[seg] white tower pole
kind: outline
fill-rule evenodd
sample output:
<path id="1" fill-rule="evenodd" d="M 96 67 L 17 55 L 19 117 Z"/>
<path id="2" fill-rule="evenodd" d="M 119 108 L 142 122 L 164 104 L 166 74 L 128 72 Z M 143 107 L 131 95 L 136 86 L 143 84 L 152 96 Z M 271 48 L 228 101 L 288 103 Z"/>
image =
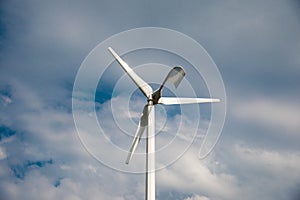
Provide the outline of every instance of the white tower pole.
<path id="1" fill-rule="evenodd" d="M 149 98 L 148 105 L 148 126 L 147 130 L 146 147 L 146 200 L 155 200 L 155 107 L 154 107 L 152 98 Z"/>

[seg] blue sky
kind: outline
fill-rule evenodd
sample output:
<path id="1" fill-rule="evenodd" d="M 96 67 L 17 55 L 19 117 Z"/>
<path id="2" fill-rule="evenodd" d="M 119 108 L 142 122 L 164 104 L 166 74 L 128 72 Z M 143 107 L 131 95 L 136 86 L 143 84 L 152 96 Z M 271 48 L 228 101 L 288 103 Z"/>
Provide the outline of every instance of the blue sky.
<path id="1" fill-rule="evenodd" d="M 157 173 L 157 199 L 211 200 L 228 199 L 299 199 L 300 177 L 300 134 L 300 56 L 300 25 L 299 2 L 290 0 L 284 1 L 275 0 L 257 1 L 129 1 L 71 1 L 17 1 L 11 0 L 0 4 L 0 151 L 0 197 L 4 199 L 133 199 L 144 199 L 144 176 L 139 174 L 129 174 L 116 171 L 97 162 L 83 148 L 78 138 L 72 115 L 72 89 L 76 74 L 83 60 L 96 45 L 112 35 L 129 29 L 141 27 L 162 27 L 179 31 L 193 38 L 203 46 L 214 60 L 223 78 L 227 96 L 227 116 L 221 137 L 213 152 L 205 160 L 199 160 L 197 155 L 201 138 L 174 164 Z M 126 149 L 132 141 L 116 137 L 120 130 L 115 128 L 109 114 L 109 99 L 99 105 L 98 118 L 105 128 L 114 132 L 110 139 Z M 184 129 L 187 133 L 193 125 L 188 116 L 182 116 Z M 157 145 L 163 144 L 170 136 L 166 134 L 157 139 Z M 121 159 L 119 155 L 107 155 L 107 159 L 117 162 Z M 135 126 L 125 126 L 126 122 L 120 119 L 127 131 L 135 133 Z M 176 123 L 176 116 L 168 121 L 170 128 Z M 140 110 L 131 110 L 133 119 L 139 114 Z M 158 112 L 165 117 L 165 109 L 158 107 Z M 144 145 L 143 141 L 137 150 L 142 153 Z M 121 95 L 112 100 L 124 101 Z M 203 120 L 201 126 L 206 127 L 207 121 Z M 137 158 L 136 165 L 143 166 Z M 144 105 L 138 98 L 137 105 Z"/>

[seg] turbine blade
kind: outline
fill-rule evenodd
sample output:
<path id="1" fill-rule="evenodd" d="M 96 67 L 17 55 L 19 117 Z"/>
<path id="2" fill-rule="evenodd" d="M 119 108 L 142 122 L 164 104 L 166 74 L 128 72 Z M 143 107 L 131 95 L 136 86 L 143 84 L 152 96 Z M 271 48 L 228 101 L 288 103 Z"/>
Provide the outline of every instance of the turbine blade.
<path id="1" fill-rule="evenodd" d="M 185 72 L 181 66 L 177 66 L 175 67 L 170 71 L 160 87 L 160 89 L 162 89 L 165 83 L 169 80 L 173 83 L 176 88 L 177 88 L 180 83 L 184 77 L 185 76 Z"/>
<path id="2" fill-rule="evenodd" d="M 132 68 L 130 68 L 126 62 L 110 47 L 108 49 L 110 52 L 121 66 L 124 70 L 134 82 L 139 88 L 146 97 L 147 97 L 152 94 L 153 91 L 151 87 L 141 78 L 134 72 Z"/>
<path id="3" fill-rule="evenodd" d="M 175 66 L 174 68 L 170 70 L 168 74 L 161 85 L 152 95 L 154 104 L 160 103 L 159 102 L 160 97 L 161 99 L 162 90 L 164 86 L 165 83 L 170 80 L 174 85 L 177 88 L 180 83 L 184 77 L 185 76 L 185 72 L 181 66 Z"/>
<path id="4" fill-rule="evenodd" d="M 130 159 L 132 158 L 133 154 L 135 151 L 139 142 L 140 142 L 141 137 L 145 129 L 148 124 L 148 106 L 146 105 L 143 110 L 143 112 L 140 119 L 137 131 L 136 132 L 135 136 L 130 149 L 129 152 L 126 162 L 126 164 L 129 164 Z"/>
<path id="5" fill-rule="evenodd" d="M 220 102 L 220 99 L 204 98 L 186 98 L 168 97 L 161 97 L 158 102 L 160 104 L 169 105 L 182 104 L 186 104 L 203 103 L 207 103 Z"/>

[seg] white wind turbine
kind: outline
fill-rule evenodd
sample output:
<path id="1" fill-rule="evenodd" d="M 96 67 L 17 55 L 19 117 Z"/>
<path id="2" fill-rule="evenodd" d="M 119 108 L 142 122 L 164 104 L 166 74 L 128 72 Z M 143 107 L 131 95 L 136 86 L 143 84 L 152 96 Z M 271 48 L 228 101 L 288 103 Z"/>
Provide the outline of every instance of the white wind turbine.
<path id="1" fill-rule="evenodd" d="M 146 148 L 146 200 L 155 200 L 155 114 L 154 105 L 159 104 L 169 105 L 180 104 L 208 103 L 217 102 L 221 101 L 219 99 L 205 98 L 190 98 L 168 97 L 161 97 L 161 93 L 164 85 L 169 79 L 173 84 L 177 88 L 179 84 L 185 75 L 184 70 L 179 66 L 174 67 L 169 73 L 159 88 L 154 92 L 149 84 L 148 84 L 136 74 L 120 56 L 110 47 L 108 49 L 114 57 L 124 70 L 147 98 L 148 104 L 144 107 L 138 126 L 137 130 L 126 161 L 126 164 L 128 164 L 137 146 L 146 127 L 147 127 Z"/>

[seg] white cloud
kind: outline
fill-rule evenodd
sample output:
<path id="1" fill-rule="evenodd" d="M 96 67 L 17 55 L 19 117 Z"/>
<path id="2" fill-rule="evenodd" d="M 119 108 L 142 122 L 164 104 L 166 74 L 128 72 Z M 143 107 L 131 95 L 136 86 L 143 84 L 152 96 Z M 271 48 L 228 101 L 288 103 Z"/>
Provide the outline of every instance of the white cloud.
<path id="1" fill-rule="evenodd" d="M 242 195 L 244 199 L 250 200 L 259 197 L 267 200 L 276 199 L 284 199 L 288 196 L 292 196 L 296 194 L 296 189 L 299 183 L 300 173 L 299 167 L 300 161 L 300 152 L 277 150 L 266 150 L 268 149 L 250 147 L 240 142 L 240 144 L 236 144 L 231 147 L 227 147 L 226 154 L 220 157 L 220 163 L 223 163 L 227 165 L 227 169 L 237 178 L 237 188 L 238 192 L 234 199 L 240 199 L 239 196 Z"/>
<path id="2" fill-rule="evenodd" d="M 17 137 L 13 140 L 8 140 L 2 145 L 9 153 L 2 161 L 2 166 L 5 171 L 0 173 L 2 179 L 7 181 L 0 183 L 0 192 L 8 199 L 37 199 L 39 194 L 46 195 L 49 200 L 55 198 L 62 199 L 90 199 L 102 197 L 104 199 L 140 199 L 144 192 L 144 175 L 124 174 L 108 168 L 97 162 L 85 151 L 78 140 L 73 122 L 72 115 L 63 109 L 58 109 L 47 106 L 40 96 L 31 88 L 14 81 L 14 90 L 13 101 L 17 106 L 10 106 L 6 107 L 12 111 L 9 115 L 9 119 L 19 122 L 13 125 L 17 133 L 24 132 L 21 138 Z M 198 192 L 200 183 L 204 193 L 214 195 L 213 188 L 217 189 L 216 194 L 231 196 L 233 191 L 228 187 L 235 179 L 229 174 L 215 174 L 203 163 L 198 161 L 196 147 L 194 152 L 183 157 L 180 162 L 169 169 L 164 169 L 160 175 L 162 188 L 182 189 L 181 192 Z M 178 136 L 179 140 L 173 141 L 172 148 L 177 151 L 192 140 L 191 122 L 182 116 L 176 115 L 168 124 L 167 131 L 176 132 L 176 127 L 180 125 L 183 133 L 182 137 Z M 114 139 L 127 150 L 131 142 L 129 138 L 122 140 L 117 133 L 121 131 L 114 125 L 114 120 L 106 115 L 112 111 L 107 101 L 99 112 L 99 119 L 110 135 Z M 122 102 L 115 108 L 121 115 L 120 126 L 125 127 L 134 134 L 136 124 L 130 125 L 123 119 L 137 116 L 135 109 L 140 109 L 135 107 L 133 116 L 121 105 L 128 100 L 121 97 L 116 97 L 111 100 Z M 163 144 L 173 138 L 172 134 L 164 133 L 158 136 L 157 144 Z M 112 157 L 109 153 L 105 155 L 107 160 L 113 160 L 117 163 L 124 162 L 126 157 L 116 154 Z M 11 168 L 13 166 L 17 166 L 19 170 L 24 170 L 23 181 L 16 178 Z M 26 166 L 26 162 L 45 161 L 53 160 L 41 167 L 37 165 Z M 157 162 L 159 166 L 165 157 L 157 155 Z M 186 182 L 193 181 L 190 187 L 179 180 Z M 88 125 L 90 116 L 86 115 L 85 120 Z M 98 150 L 106 151 L 108 150 L 98 146 Z M 224 182 L 231 182 L 223 189 Z M 136 102 L 142 108 L 144 102 Z M 173 178 L 172 185 L 167 184 Z M 99 140 L 95 134 L 94 141 Z M 140 152 L 145 146 L 140 146 Z M 144 160 L 139 164 L 144 166 Z M 60 184 L 55 187 L 57 180 Z M 135 159 L 134 164 L 139 165 Z"/>
<path id="3" fill-rule="evenodd" d="M 235 156 L 248 168 L 254 171 L 258 171 L 260 175 L 261 173 L 265 176 L 260 178 L 272 177 L 273 181 L 280 180 L 280 184 L 286 183 L 284 184 L 294 183 L 298 181 L 300 177 L 300 170 L 298 167 L 300 164 L 300 152 L 293 152 L 273 151 L 267 150 L 236 145 L 234 149 Z M 293 171 L 293 173 L 289 172 Z"/>
<path id="4" fill-rule="evenodd" d="M 36 92 L 29 87 L 17 85 L 13 85 L 15 92 L 13 96 L 17 107 L 11 106 L 7 107 L 12 111 L 9 115 L 9 120 L 17 121 L 14 127 L 17 132 L 17 136 L 12 140 L 7 139 L 1 143 L 1 153 L 0 174 L 1 178 L 0 189 L 1 198 L 10 199 L 40 199 L 41 195 L 45 199 L 114 199 L 118 200 L 125 199 L 134 199 L 137 196 L 141 196 L 144 190 L 141 190 L 140 182 L 141 176 L 132 177 L 107 168 L 94 160 L 83 148 L 78 140 L 73 122 L 72 115 L 63 109 L 57 109 L 47 106 Z M 42 164 L 28 164 L 28 163 L 51 160 L 43 166 L 38 166 Z M 15 109 L 22 109 L 22 112 L 15 114 Z M 14 173 L 20 173 L 22 178 L 17 178 Z M 18 171 L 14 172 L 13 167 Z M 134 198 L 129 198 L 132 194 Z M 59 185 L 55 186 L 56 181 Z M 108 157 L 112 155 L 107 154 Z"/>
<path id="5" fill-rule="evenodd" d="M 70 95 L 71 85 L 66 88 L 65 83 L 72 83 L 75 72 L 88 51 L 97 43 L 114 33 L 134 27 L 143 26 L 165 26 L 187 33 L 205 44 L 222 69 L 232 68 L 234 73 L 229 75 L 224 71 L 227 87 L 245 91 L 242 87 L 247 78 L 235 84 L 229 81 L 239 76 L 239 68 L 255 74 L 272 69 L 272 75 L 278 75 L 277 69 L 282 65 L 276 63 L 275 57 L 285 64 L 281 69 L 289 75 L 296 75 L 291 70 L 298 67 L 289 63 L 298 63 L 298 43 L 294 41 L 299 36 L 298 13 L 287 7 L 291 4 L 285 2 L 265 3 L 258 2 L 244 3 L 228 2 L 221 4 L 210 3 L 203 5 L 184 4 L 184 6 L 175 3 L 170 7 L 168 2 L 157 4 L 134 2 L 128 6 L 126 2 L 117 6 L 109 3 L 89 4 L 62 4 L 58 2 L 38 3 L 12 1 L 3 5 L 5 24 L 3 42 L 1 66 L 1 80 L 13 86 L 12 97 L 0 94 L 1 122 L 17 131 L 16 135 L 2 141 L 0 151 L 0 197 L 9 199 L 144 199 L 144 176 L 120 173 L 105 167 L 91 158 L 83 149 L 77 137 L 70 111 Z M 184 193 L 195 194 L 188 200 L 227 199 L 250 199 L 288 199 L 290 189 L 299 183 L 299 154 L 295 152 L 285 152 L 275 147 L 273 151 L 233 145 L 238 141 L 232 140 L 233 152 L 217 152 L 211 160 L 199 161 L 197 157 L 199 140 L 191 150 L 175 164 L 157 173 L 157 184 L 161 191 L 175 190 Z M 278 130 L 294 138 L 299 131 L 299 104 L 294 102 L 255 97 L 247 102 L 239 102 L 232 107 L 237 118 L 264 126 L 271 130 Z M 131 113 L 121 109 L 122 116 L 117 116 L 122 125 L 130 134 L 134 134 L 136 124 L 131 122 L 126 124 L 125 118 L 132 117 L 138 120 L 143 104 L 141 101 Z M 181 135 L 180 142 L 174 144 L 174 149 L 192 138 L 191 127 L 194 122 L 189 119 L 182 124 L 186 133 Z M 53 158 L 53 163 L 42 167 L 36 166 L 23 167 L 29 161 L 48 160 Z M 108 118 L 102 118 L 106 128 L 112 132 L 111 140 L 119 131 Z M 26 170 L 23 179 L 16 178 L 12 169 L 14 165 Z M 162 145 L 169 140 L 166 132 L 157 137 L 157 144 Z M 175 132 L 177 119 L 173 119 L 166 128 L 167 132 Z M 127 139 L 118 143 L 127 150 L 132 140 Z M 108 158 L 120 162 L 122 155 L 107 154 Z M 288 87 L 278 90 L 278 96 L 283 96 Z M 264 91 L 254 85 L 250 89 Z M 160 83 L 165 74 L 156 79 Z M 164 156 L 158 157 L 159 166 Z M 60 185 L 54 187 L 56 180 Z M 87 126 L 91 122 L 86 118 Z M 139 152 L 144 149 L 140 146 Z M 286 147 L 290 144 L 282 144 Z"/>
<path id="6" fill-rule="evenodd" d="M 0 160 L 2 160 L 6 158 L 7 156 L 4 148 L 0 146 Z"/>
<path id="7" fill-rule="evenodd" d="M 64 110 L 49 107 L 36 92 L 29 87 L 15 82 L 14 88 L 15 92 L 13 101 L 17 106 L 8 105 L 6 109 L 12 109 L 9 120 L 17 121 L 19 125 L 14 125 L 17 131 L 25 131 L 22 141 L 17 137 L 13 140 L 8 140 L 2 144 L 8 154 L 2 161 L 0 175 L 5 182 L 0 183 L 0 192 L 8 199 L 17 199 L 21 197 L 25 199 L 34 199 L 38 197 L 38 192 L 32 188 L 39 188 L 39 193 L 44 194 L 49 198 L 80 199 L 100 197 L 104 199 L 141 199 L 144 195 L 144 175 L 123 174 L 107 168 L 94 160 L 84 151 L 76 136 L 72 115 Z M 157 186 L 161 191 L 174 190 L 184 193 L 201 194 L 205 195 L 189 197 L 196 199 L 238 199 L 241 193 L 247 194 L 249 200 L 261 195 L 270 199 L 270 192 L 274 192 L 279 183 L 285 183 L 284 191 L 299 180 L 299 176 L 293 176 L 290 171 L 298 173 L 297 166 L 299 166 L 299 155 L 292 153 L 273 152 L 252 148 L 246 148 L 239 146 L 235 146 L 232 158 L 223 161 L 218 159 L 218 152 L 204 160 L 199 160 L 197 156 L 199 144 L 202 140 L 198 138 L 188 152 L 174 164 L 162 170 L 157 173 Z M 44 167 L 31 167 L 26 170 L 24 180 L 15 182 L 16 178 L 9 167 L 10 164 L 17 164 L 21 166 L 28 160 L 48 160 L 53 158 L 53 164 L 49 164 Z M 190 123 L 195 123 L 178 115 L 169 121 L 167 131 L 173 132 L 179 120 L 183 118 L 183 137 L 174 144 L 174 149 L 179 149 L 183 143 L 192 139 L 190 135 Z M 109 102 L 105 102 L 99 111 L 100 119 L 113 136 L 117 136 L 118 130 L 106 115 L 111 112 Z M 123 119 L 131 117 L 137 118 L 137 111 L 133 110 L 134 115 L 130 115 L 127 110 L 121 107 L 115 107 L 121 114 L 121 126 L 127 127 L 128 123 Z M 118 162 L 125 160 L 122 156 L 107 154 L 107 158 Z M 168 142 L 169 137 L 162 135 L 157 136 L 157 144 Z M 121 140 L 123 147 L 127 150 L 132 140 Z M 115 97 L 112 101 L 126 102 L 127 100 L 121 97 Z M 241 170 L 247 170 L 247 182 L 244 181 L 245 176 L 240 174 Z M 159 166 L 165 157 L 158 155 L 157 163 Z M 136 124 L 132 124 L 128 131 L 135 131 Z M 264 191 L 258 190 L 263 184 L 268 184 Z M 137 101 L 137 107 L 143 107 L 143 102 Z M 55 188 L 54 183 L 59 179 L 60 185 Z M 15 108 L 20 111 L 17 116 Z M 101 119 L 101 112 L 105 117 Z M 87 121 L 89 125 L 89 118 L 87 114 Z M 139 151 L 144 150 L 141 145 Z M 144 160 L 140 163 L 135 163 L 143 165 Z M 31 193 L 25 193 L 31 189 Z M 257 184 L 258 179 L 261 183 Z"/>
<path id="8" fill-rule="evenodd" d="M 0 102 L 2 102 L 4 106 L 5 106 L 12 103 L 12 102 L 11 98 L 5 95 L 1 95 L 0 93 Z"/>
<path id="9" fill-rule="evenodd" d="M 238 189 L 237 180 L 235 176 L 224 171 L 219 169 L 221 166 L 216 165 L 214 158 L 210 158 L 210 161 L 206 160 L 207 161 L 199 160 L 197 157 L 197 150 L 194 146 L 192 149 L 185 153 L 185 155 L 173 165 L 161 171 L 157 174 L 159 186 L 170 189 L 175 189 L 178 191 L 196 193 L 200 193 L 205 194 L 210 197 L 218 198 L 223 199 L 234 199 L 238 193 Z"/>
<path id="10" fill-rule="evenodd" d="M 300 106 L 295 100 L 291 99 L 274 99 L 262 97 L 257 97 L 253 99 L 243 99 L 239 102 L 233 108 L 232 112 L 234 116 L 238 118 L 249 122 L 253 122 L 262 126 L 264 126 L 272 130 L 280 130 L 282 134 L 288 135 L 292 135 L 297 136 L 300 128 L 300 116 L 299 109 L 300 111 Z"/>
<path id="11" fill-rule="evenodd" d="M 210 200 L 208 197 L 204 196 L 195 195 L 191 197 L 189 197 L 183 200 Z"/>

